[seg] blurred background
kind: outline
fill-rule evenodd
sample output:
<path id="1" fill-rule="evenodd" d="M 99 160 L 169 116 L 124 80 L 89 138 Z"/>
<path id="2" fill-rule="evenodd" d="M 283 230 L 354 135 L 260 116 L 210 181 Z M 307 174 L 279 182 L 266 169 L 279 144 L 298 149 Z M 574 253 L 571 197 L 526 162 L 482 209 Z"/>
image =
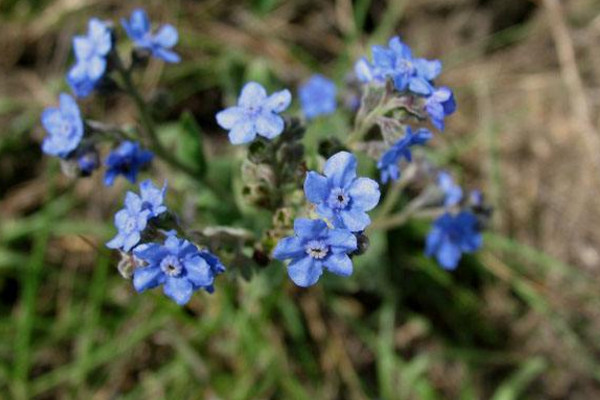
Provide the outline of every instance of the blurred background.
<path id="1" fill-rule="evenodd" d="M 600 3 L 596 0 L 366 0 L 222 1 L 0 0 L 0 372 L 0 399 L 75 399 L 589 399 L 600 398 L 600 132 Z M 475 256 L 465 257 L 455 273 L 447 273 L 422 254 L 426 223 L 413 222 L 400 229 L 373 234 L 370 251 L 357 260 L 356 271 L 351 279 L 328 278 L 309 290 L 298 290 L 288 281 L 281 264 L 272 264 L 248 282 L 239 276 L 220 277 L 214 295 L 197 294 L 185 309 L 171 304 L 160 292 L 137 295 L 116 269 L 118 258 L 103 245 L 113 235 L 112 216 L 121 205 L 125 183 L 104 189 L 100 175 L 72 182 L 62 175 L 57 161 L 41 155 L 40 110 L 57 102 L 58 92 L 67 90 L 64 75 L 72 60 L 71 37 L 86 30 L 87 20 L 94 16 L 117 21 L 138 6 L 145 7 L 154 23 L 172 23 L 179 29 L 182 63 L 170 67 L 154 61 L 138 78 L 145 93 L 168 106 L 161 118 L 164 135 L 174 134 L 174 122 L 183 111 L 189 111 L 202 129 L 213 181 L 231 182 L 226 172 L 236 154 L 216 125 L 213 115 L 232 101 L 244 81 L 255 78 L 272 88 L 295 87 L 316 71 L 343 83 L 355 60 L 397 33 L 421 56 L 443 59 L 444 71 L 440 82 L 455 89 L 459 110 L 447 120 L 447 131 L 432 141 L 437 164 L 450 164 L 465 188 L 482 188 L 495 211 L 491 228 L 485 235 L 485 248 Z M 156 164 L 152 179 L 170 178 L 167 204 L 202 223 L 221 219 L 218 199 L 207 197 L 187 180 L 169 175 L 167 166 Z M 124 96 L 94 97 L 81 103 L 85 114 L 110 122 L 133 124 L 136 116 L 132 103 Z M 318 122 L 317 131 L 341 134 L 349 122 L 334 117 Z"/>

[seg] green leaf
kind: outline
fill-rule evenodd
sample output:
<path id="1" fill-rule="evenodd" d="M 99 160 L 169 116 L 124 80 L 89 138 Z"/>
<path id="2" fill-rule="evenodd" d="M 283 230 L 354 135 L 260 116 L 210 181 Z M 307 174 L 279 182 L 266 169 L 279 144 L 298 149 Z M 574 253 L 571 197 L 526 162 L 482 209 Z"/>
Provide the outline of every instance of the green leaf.
<path id="1" fill-rule="evenodd" d="M 180 118 L 179 124 L 180 136 L 177 141 L 177 148 L 178 156 L 181 161 L 192 167 L 196 170 L 199 177 L 203 177 L 206 172 L 207 166 L 203 143 L 202 131 L 194 117 L 189 111 L 185 111 Z"/>

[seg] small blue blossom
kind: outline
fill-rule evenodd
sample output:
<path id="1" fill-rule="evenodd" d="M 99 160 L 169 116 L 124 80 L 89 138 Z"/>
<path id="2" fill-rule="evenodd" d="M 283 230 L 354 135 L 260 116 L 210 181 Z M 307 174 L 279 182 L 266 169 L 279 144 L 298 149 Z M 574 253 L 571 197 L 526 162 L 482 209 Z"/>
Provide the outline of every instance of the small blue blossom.
<path id="1" fill-rule="evenodd" d="M 93 146 L 82 151 L 78 151 L 77 158 L 77 163 L 80 171 L 83 176 L 88 176 L 92 174 L 94 170 L 98 168 L 100 163 L 99 158 L 98 152 Z"/>
<path id="2" fill-rule="evenodd" d="M 138 142 L 123 141 L 120 146 L 109 154 L 105 162 L 107 169 L 104 180 L 105 185 L 111 186 L 118 175 L 120 174 L 127 178 L 131 183 L 135 183 L 139 169 L 150 162 L 153 157 L 153 153 L 148 150 L 142 149 Z"/>
<path id="3" fill-rule="evenodd" d="M 425 109 L 428 114 L 433 125 L 441 131 L 443 131 L 445 127 L 444 122 L 445 117 L 452 114 L 456 109 L 456 103 L 452 91 L 446 87 L 441 87 L 435 89 L 425 102 Z"/>
<path id="4" fill-rule="evenodd" d="M 388 179 L 397 180 L 400 176 L 400 170 L 398 164 L 403 157 L 407 162 L 412 162 L 412 155 L 410 147 L 416 145 L 423 145 L 432 138 L 433 134 L 429 130 L 422 128 L 413 133 L 411 127 L 407 125 L 405 135 L 394 144 L 389 150 L 384 153 L 378 162 L 377 166 L 381 173 L 381 182 L 385 184 L 390 180 Z"/>
<path id="5" fill-rule="evenodd" d="M 140 292 L 163 285 L 164 294 L 180 305 L 184 305 L 188 303 L 194 291 L 201 289 L 212 291 L 215 277 L 225 269 L 215 256 L 206 251 L 201 251 L 189 241 L 180 239 L 173 235 L 169 235 L 163 244 L 153 243 L 141 245 L 134 251 L 134 255 L 140 260 L 148 264 L 144 267 L 136 268 L 133 274 L 133 283 L 136 290 Z M 215 260 L 219 267 L 215 268 L 211 263 Z"/>
<path id="6" fill-rule="evenodd" d="M 48 134 L 44 139 L 42 146 L 43 153 L 64 158 L 77 148 L 84 134 L 84 127 L 78 106 L 74 99 L 69 94 L 61 93 L 59 99 L 60 103 L 58 108 L 47 108 L 42 112 L 41 121 L 43 126 Z"/>
<path id="7" fill-rule="evenodd" d="M 473 214 L 464 211 L 456 215 L 445 213 L 434 222 L 433 227 L 426 239 L 426 247 L 425 252 L 428 257 L 435 256 L 438 262 L 443 268 L 452 270 L 456 268 L 460 260 L 463 253 L 470 253 L 475 251 L 481 247 L 482 243 L 482 236 L 479 230 L 477 218 Z"/>
<path id="8" fill-rule="evenodd" d="M 355 72 L 359 80 L 364 83 L 373 81 L 382 85 L 389 77 L 393 80 L 395 88 L 399 91 L 404 91 L 408 90 L 416 94 L 426 96 L 430 95 L 433 91 L 432 81 L 441 73 L 442 65 L 439 60 L 429 60 L 422 58 L 414 58 L 411 49 L 396 36 L 390 39 L 388 47 L 378 46 L 372 46 L 373 64 L 369 63 L 365 58 L 360 59 L 355 65 Z"/>
<path id="9" fill-rule="evenodd" d="M 443 171 L 438 174 L 437 182 L 438 186 L 442 191 L 444 195 L 444 207 L 451 207 L 458 204 L 462 200 L 463 194 L 462 188 L 454 182 L 453 177 L 448 173 Z"/>
<path id="10" fill-rule="evenodd" d="M 140 195 L 142 203 L 142 208 L 150 210 L 151 214 L 149 215 L 154 218 L 167 210 L 166 206 L 163 205 L 166 188 L 166 181 L 161 189 L 155 186 L 150 179 L 140 182 Z"/>
<path id="11" fill-rule="evenodd" d="M 472 190 L 469 195 L 469 205 L 473 207 L 480 207 L 484 206 L 484 198 L 483 193 L 479 190 Z"/>
<path id="12" fill-rule="evenodd" d="M 320 115 L 325 115 L 333 113 L 336 109 L 336 87 L 334 82 L 319 74 L 315 74 L 305 83 L 299 88 L 299 97 L 302 109 L 303 112 L 307 119 L 312 119 Z"/>
<path id="13" fill-rule="evenodd" d="M 93 90 L 106 71 L 107 63 L 106 58 L 112 48 L 112 34 L 110 29 L 107 24 L 93 17 L 89 22 L 87 36 L 76 36 L 73 40 L 74 51 L 76 59 L 76 63 L 69 71 L 67 75 L 67 80 L 73 91 L 77 97 L 87 97 Z"/>
<path id="14" fill-rule="evenodd" d="M 294 221 L 294 236 L 287 237 L 280 240 L 274 250 L 273 257 L 279 260 L 292 260 L 288 266 L 288 275 L 297 286 L 307 287 L 316 283 L 322 274 L 324 268 L 333 273 L 342 276 L 351 276 L 353 269 L 352 262 L 348 254 L 357 249 L 357 240 L 354 234 L 345 229 L 330 229 L 323 220 L 314 220 L 303 218 L 299 218 Z"/>
<path id="15" fill-rule="evenodd" d="M 329 220 L 335 227 L 347 229 L 353 232 L 363 231 L 371 222 L 367 212 L 375 207 L 379 203 L 380 193 L 378 183 L 371 179 L 363 177 L 357 178 L 356 173 L 357 163 L 356 158 L 349 152 L 339 152 L 327 160 L 324 169 L 324 176 L 311 170 L 307 175 L 304 185 L 305 196 L 309 201 L 317 205 L 317 212 L 320 216 Z"/>
<path id="16" fill-rule="evenodd" d="M 282 117 L 278 115 L 289 107 L 291 100 L 291 93 L 287 90 L 278 91 L 269 96 L 264 88 L 259 84 L 255 82 L 249 82 L 244 87 L 238 100 L 238 105 L 226 109 L 217 113 L 216 118 L 219 125 L 223 128 L 229 130 L 229 138 L 232 144 L 241 144 L 250 142 L 254 140 L 257 134 L 269 139 L 273 139 L 284 131 L 284 121 Z"/>
<path id="17" fill-rule="evenodd" d="M 152 214 L 151 210 L 143 207 L 142 199 L 136 194 L 132 192 L 127 192 L 125 199 L 125 207 L 115 214 L 114 223 L 118 230 L 117 235 L 105 245 L 110 248 L 115 249 L 121 249 L 126 252 L 130 251 L 132 248 L 138 244 L 141 238 L 141 234 L 146 227 L 148 220 Z"/>
<path id="18" fill-rule="evenodd" d="M 150 50 L 153 56 L 171 63 L 176 63 L 180 61 L 180 56 L 171 50 L 178 42 L 178 32 L 172 25 L 168 24 L 161 26 L 155 35 L 151 32 L 151 25 L 147 13 L 142 9 L 137 9 L 133 11 L 129 21 L 125 18 L 120 21 L 130 39 L 134 42 L 137 47 Z"/>

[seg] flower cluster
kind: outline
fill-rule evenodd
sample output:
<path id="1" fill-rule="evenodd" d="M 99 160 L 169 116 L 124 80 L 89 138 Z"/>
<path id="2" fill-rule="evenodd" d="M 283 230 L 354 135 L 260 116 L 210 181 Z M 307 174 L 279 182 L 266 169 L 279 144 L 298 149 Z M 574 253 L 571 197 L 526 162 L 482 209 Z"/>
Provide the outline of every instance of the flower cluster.
<path id="1" fill-rule="evenodd" d="M 226 270 L 217 257 L 205 249 L 201 250 L 193 243 L 177 237 L 174 231 L 161 229 L 159 218 L 169 211 L 163 203 L 166 189 L 166 184 L 161 188 L 155 187 L 149 179 L 140 184 L 140 194 L 126 192 L 124 208 L 115 214 L 114 223 L 118 230 L 117 235 L 107 243 L 107 247 L 131 254 L 138 263 L 133 271 L 133 283 L 136 290 L 140 292 L 164 284 L 164 293 L 180 305 L 186 304 L 195 290 L 202 289 L 212 292 L 215 276 Z M 152 240 L 161 232 L 165 237 L 164 244 L 157 243 Z"/>
<path id="2" fill-rule="evenodd" d="M 352 264 L 348 255 L 357 249 L 357 241 L 354 233 L 361 233 L 371 222 L 368 212 L 377 206 L 380 196 L 379 185 L 374 180 L 364 177 L 357 177 L 356 171 L 357 165 L 356 158 L 348 152 L 339 152 L 327 160 L 324 167 L 324 175 L 310 170 L 303 185 L 306 199 L 316 206 L 317 214 L 328 222 L 333 228 L 329 228 L 326 222 L 322 220 L 297 219 L 294 225 L 295 236 L 286 238 L 279 242 L 273 253 L 274 257 L 281 260 L 291 259 L 288 269 L 289 276 L 297 285 L 306 287 L 316 283 L 324 268 L 335 274 L 349 276 L 352 272 Z"/>
<path id="3" fill-rule="evenodd" d="M 299 105 L 304 119 L 283 115 L 291 106 L 292 96 L 288 88 L 269 93 L 260 82 L 247 82 L 241 89 L 236 104 L 219 111 L 214 117 L 233 145 L 248 144 L 241 167 L 241 197 L 225 198 L 228 188 L 213 188 L 213 182 L 204 180 L 204 167 L 192 168 L 189 153 L 205 157 L 201 142 L 191 151 L 184 142 L 174 151 L 163 144 L 154 120 L 156 112 L 137 89 L 133 74 L 152 57 L 168 63 L 177 63 L 182 58 L 173 50 L 178 41 L 178 31 L 167 23 L 154 30 L 146 11 L 137 9 L 120 24 L 134 47 L 127 63 L 119 55 L 115 25 L 95 18 L 89 21 L 87 34 L 73 38 L 75 62 L 65 77 L 76 99 L 112 90 L 129 95 L 138 110 L 141 127 L 111 125 L 85 118 L 73 96 L 61 93 L 58 106 L 45 109 L 40 119 L 47 134 L 42 143 L 42 152 L 60 159 L 64 170 L 79 176 L 89 176 L 103 164 L 105 168 L 104 184 L 111 187 L 120 175 L 132 184 L 155 157 L 185 174 L 215 196 L 223 196 L 223 207 L 231 207 L 231 215 L 240 216 L 239 227 L 216 226 L 186 231 L 193 221 L 182 222 L 164 203 L 167 186 L 157 187 L 148 179 L 139 184 L 139 193 L 126 191 L 123 208 L 113 216 L 117 234 L 105 245 L 120 252 L 119 270 L 139 293 L 162 285 L 165 296 L 184 306 L 200 288 L 212 294 L 216 277 L 226 269 L 212 249 L 217 249 L 231 271 L 239 270 L 245 278 L 250 264 L 267 265 L 273 258 L 287 263 L 287 274 L 296 285 L 306 288 L 317 283 L 325 270 L 340 276 L 351 276 L 355 259 L 367 250 L 369 229 L 407 219 L 387 216 L 399 206 L 393 201 L 404 195 L 408 204 L 403 212 L 411 217 L 438 215 L 426 239 L 425 252 L 447 270 L 456 268 L 463 254 L 476 251 L 482 244 L 481 230 L 490 211 L 479 192 L 473 191 L 467 200 L 449 173 L 433 167 L 415 173 L 429 154 L 421 148 L 434 138 L 433 129 L 444 131 L 445 118 L 457 110 L 452 90 L 434 83 L 442 71 L 441 61 L 415 57 L 409 47 L 394 36 L 386 46 L 372 46 L 372 62 L 362 57 L 354 67 L 356 77 L 347 88 L 338 88 L 332 80 L 320 74 L 313 75 L 298 87 Z M 325 138 L 318 143 L 304 139 L 305 125 L 320 116 L 349 111 L 337 108 L 337 99 L 355 99 L 348 119 L 354 126 L 339 136 L 344 139 Z M 378 171 L 380 182 L 388 185 L 387 203 L 371 222 L 370 212 L 379 204 L 381 195 L 379 182 L 357 174 L 357 151 L 369 156 L 371 171 Z M 250 206 L 269 210 L 273 216 L 272 224 L 259 235 L 244 229 L 261 225 L 243 219 Z M 317 152 L 325 159 L 321 174 L 306 167 L 319 158 Z M 184 127 L 187 133 L 195 122 L 191 116 Z M 400 171 L 410 162 L 413 173 Z M 409 194 L 401 190 L 413 183 Z"/>
<path id="4" fill-rule="evenodd" d="M 84 119 L 74 98 L 68 94 L 62 93 L 59 98 L 60 104 L 58 108 L 47 108 L 42 114 L 41 120 L 47 135 L 42 144 L 43 153 L 61 158 L 75 175 L 88 176 L 100 166 L 98 144 L 108 139 L 115 143 L 115 147 L 105 159 L 106 170 L 104 182 L 108 186 L 112 185 L 119 174 L 134 184 L 139 170 L 147 166 L 153 158 L 152 152 L 142 148 L 139 142 L 126 139 L 126 135 L 98 122 Z M 100 87 L 103 80 L 113 73 L 119 75 L 121 79 L 129 80 L 130 68 L 124 68 L 116 50 L 115 36 L 112 25 L 96 18 L 89 20 L 87 34 L 73 37 L 73 44 L 75 63 L 68 71 L 66 79 L 75 96 L 80 98 L 87 97 L 96 89 Z M 179 56 L 171 50 L 178 40 L 178 33 L 172 25 L 163 25 L 156 34 L 152 34 L 150 21 L 145 11 L 141 9 L 135 9 L 129 20 L 123 20 L 122 25 L 136 47 L 147 50 L 154 57 L 170 62 L 179 62 Z M 131 68 L 135 66 L 133 56 Z M 131 88 L 121 87 L 125 91 Z"/>

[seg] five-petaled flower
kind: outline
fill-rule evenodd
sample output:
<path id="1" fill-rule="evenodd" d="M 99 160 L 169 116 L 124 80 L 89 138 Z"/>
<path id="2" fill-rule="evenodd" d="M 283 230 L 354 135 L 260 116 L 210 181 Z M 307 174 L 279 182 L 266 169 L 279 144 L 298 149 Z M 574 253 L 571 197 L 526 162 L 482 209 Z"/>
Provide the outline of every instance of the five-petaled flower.
<path id="1" fill-rule="evenodd" d="M 141 148 L 138 142 L 123 141 L 120 146 L 109 154 L 105 161 L 107 168 L 104 179 L 104 185 L 111 186 L 118 175 L 120 174 L 127 178 L 131 183 L 135 183 L 139 169 L 147 164 L 153 159 L 153 152 Z"/>
<path id="2" fill-rule="evenodd" d="M 294 236 L 284 238 L 279 241 L 273 252 L 274 258 L 281 260 L 291 260 L 288 269 L 289 276 L 294 283 L 302 287 L 307 287 L 316 283 L 322 274 L 324 268 L 335 274 L 343 276 L 351 276 L 353 269 L 352 262 L 348 254 L 357 249 L 357 240 L 354 234 L 345 229 L 330 229 L 325 221 L 299 218 L 294 221 Z"/>
<path id="3" fill-rule="evenodd" d="M 118 230 L 117 235 L 105 245 L 113 249 L 121 249 L 126 252 L 130 251 L 134 247 L 139 243 L 142 233 L 146 227 L 149 219 L 152 214 L 151 209 L 143 207 L 142 199 L 136 194 L 132 192 L 127 192 L 125 199 L 125 207 L 115 214 L 114 223 Z"/>
<path id="4" fill-rule="evenodd" d="M 163 204 L 166 187 L 166 183 L 164 183 L 162 188 L 155 187 L 151 180 L 145 180 L 140 185 L 140 195 L 130 192 L 126 193 L 124 209 L 117 212 L 115 216 L 115 225 L 118 230 L 117 236 L 107 243 L 107 247 L 112 248 L 118 248 L 127 252 L 137 245 L 141 238 L 142 233 L 146 227 L 149 220 L 167 211 L 167 207 Z"/>
<path id="5" fill-rule="evenodd" d="M 163 285 L 164 294 L 180 305 L 184 305 L 188 303 L 194 291 L 204 288 L 210 292 L 213 290 L 213 284 L 216 275 L 225 269 L 217 259 L 217 267 L 211 265 L 216 257 L 206 251 L 201 251 L 189 241 L 180 239 L 173 235 L 168 235 L 164 244 L 155 243 L 143 244 L 134 250 L 134 255 L 148 265 L 134 269 L 133 278 L 134 289 L 140 292 Z"/>
<path id="6" fill-rule="evenodd" d="M 426 247 L 425 252 L 428 257 L 435 256 L 439 264 L 446 269 L 455 269 L 463 253 L 470 253 L 475 251 L 481 247 L 482 243 L 482 236 L 479 230 L 478 221 L 476 217 L 470 212 L 463 211 L 456 215 L 445 213 L 434 222 L 433 227 L 426 239 Z"/>
<path id="7" fill-rule="evenodd" d="M 412 161 L 412 155 L 410 147 L 416 145 L 422 145 L 431 139 L 433 135 L 429 130 L 422 128 L 413 133 L 411 127 L 407 125 L 405 135 L 400 139 L 385 152 L 379 160 L 377 166 L 381 173 L 381 182 L 385 184 L 389 179 L 396 180 L 400 178 L 400 170 L 398 164 L 403 157 L 408 162 Z"/>
<path id="8" fill-rule="evenodd" d="M 106 58 L 112 48 L 112 34 L 110 29 L 107 24 L 98 19 L 94 18 L 89 21 L 87 36 L 76 36 L 73 40 L 74 51 L 76 59 L 76 63 L 69 71 L 67 75 L 67 80 L 73 91 L 77 97 L 87 97 L 93 90 L 106 71 L 107 63 Z"/>
<path id="9" fill-rule="evenodd" d="M 452 114 L 456 109 L 456 103 L 452 91 L 446 87 L 439 87 L 441 88 L 436 88 L 426 100 L 424 108 L 428 114 L 433 125 L 441 131 L 443 131 L 445 127 L 444 120 L 445 117 Z"/>
<path id="10" fill-rule="evenodd" d="M 438 187 L 442 190 L 444 197 L 444 207 L 451 207 L 458 204 L 462 200 L 463 192 L 461 187 L 455 183 L 451 175 L 448 172 L 442 171 L 438 173 L 437 181 Z"/>
<path id="11" fill-rule="evenodd" d="M 272 95 L 268 96 L 266 90 L 259 84 L 255 82 L 249 82 L 244 87 L 238 100 L 238 105 L 226 109 L 217 113 L 216 118 L 219 125 L 223 128 L 229 130 L 229 138 L 232 144 L 241 144 L 250 142 L 254 140 L 257 134 L 269 139 L 273 139 L 284 131 L 284 121 L 282 117 L 278 115 L 289 107 L 291 100 L 291 94 L 287 89 L 273 93 Z"/>
<path id="12" fill-rule="evenodd" d="M 315 74 L 305 83 L 299 88 L 299 97 L 302 110 L 307 119 L 312 119 L 320 115 L 332 114 L 336 109 L 336 87 L 334 82 L 319 74 Z"/>
<path id="13" fill-rule="evenodd" d="M 339 152 L 327 160 L 324 169 L 324 176 L 313 171 L 308 172 L 304 185 L 305 196 L 309 201 L 317 205 L 317 212 L 320 216 L 329 220 L 336 228 L 344 228 L 354 232 L 363 231 L 370 223 L 370 218 L 366 212 L 371 210 L 378 204 L 380 196 L 379 185 L 374 180 L 364 177 L 356 178 L 357 159 L 349 152 Z"/>
<path id="14" fill-rule="evenodd" d="M 410 47 L 405 44 L 397 36 L 390 39 L 388 47 L 378 46 L 372 46 L 373 64 L 369 63 L 365 58 L 361 58 L 355 65 L 355 72 L 359 80 L 363 82 L 369 82 L 374 81 L 381 84 L 389 78 L 393 80 L 395 88 L 399 91 L 409 91 L 419 95 L 427 96 L 431 94 L 433 90 L 432 82 L 440 73 L 442 69 L 442 63 L 438 60 L 429 60 L 422 58 L 414 58 Z"/>
<path id="15" fill-rule="evenodd" d="M 151 25 L 147 13 L 142 9 L 137 9 L 133 11 L 129 21 L 125 19 L 120 20 L 127 34 L 137 47 L 149 50 L 152 54 L 155 57 L 171 63 L 176 63 L 180 61 L 180 56 L 171 50 L 178 43 L 178 32 L 171 24 L 163 25 L 154 35 L 151 30 Z"/>
<path id="16" fill-rule="evenodd" d="M 42 124 L 48 134 L 45 138 L 42 144 L 43 153 L 64 158 L 68 156 L 80 143 L 84 133 L 84 127 L 78 106 L 74 99 L 69 94 L 61 93 L 59 98 L 60 103 L 58 108 L 48 108 L 43 111 L 41 118 Z"/>

